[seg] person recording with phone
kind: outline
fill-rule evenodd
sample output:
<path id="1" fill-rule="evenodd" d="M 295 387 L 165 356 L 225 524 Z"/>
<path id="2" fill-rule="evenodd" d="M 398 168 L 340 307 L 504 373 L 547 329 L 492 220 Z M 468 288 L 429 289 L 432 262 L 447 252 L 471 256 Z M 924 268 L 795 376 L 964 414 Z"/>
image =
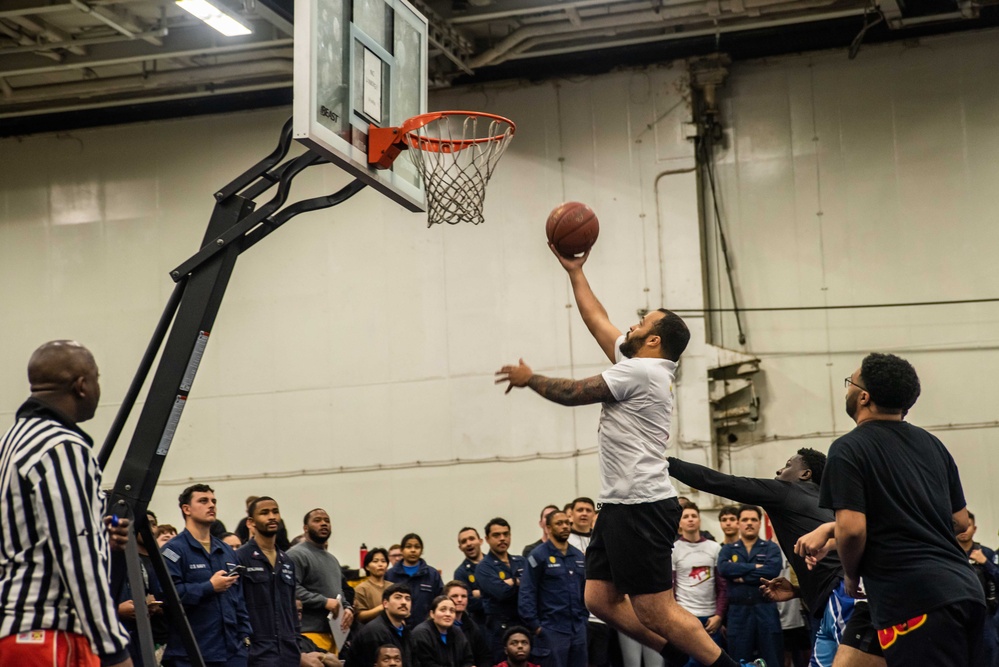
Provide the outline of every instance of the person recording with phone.
<path id="1" fill-rule="evenodd" d="M 246 667 L 252 631 L 240 581 L 245 570 L 232 548 L 210 533 L 216 516 L 216 499 L 212 488 L 205 484 L 196 484 L 185 489 L 179 496 L 179 505 L 185 521 L 185 529 L 163 547 L 162 554 L 207 667 Z M 178 629 L 171 625 L 163 662 L 164 667 L 188 667 L 192 664 Z"/>

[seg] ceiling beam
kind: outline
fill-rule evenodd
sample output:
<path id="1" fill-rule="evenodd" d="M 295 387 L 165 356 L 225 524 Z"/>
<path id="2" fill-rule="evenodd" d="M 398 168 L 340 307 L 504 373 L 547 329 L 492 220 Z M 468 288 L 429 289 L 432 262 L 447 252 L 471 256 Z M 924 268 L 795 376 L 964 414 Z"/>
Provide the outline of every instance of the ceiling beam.
<path id="1" fill-rule="evenodd" d="M 44 114 L 62 113 L 138 105 L 151 105 L 162 102 L 204 98 L 218 98 L 241 93 L 288 88 L 292 86 L 291 80 L 221 88 L 204 87 L 197 90 L 151 96 L 144 95 L 139 98 L 104 100 L 61 104 L 57 102 L 48 103 L 42 113 L 37 108 L 17 111 L 5 111 L 0 108 L 0 119 L 24 118 Z"/>
<path id="2" fill-rule="evenodd" d="M 288 36 L 294 36 L 294 28 L 293 24 L 262 2 L 258 0 L 248 0 L 250 13 L 255 14 Z"/>
<path id="3" fill-rule="evenodd" d="M 6 78 L 44 74 L 71 69 L 90 68 L 172 58 L 242 52 L 279 47 L 292 47 L 293 38 L 263 39 L 258 34 L 235 38 L 216 37 L 210 28 L 199 24 L 188 28 L 172 29 L 163 40 L 163 46 L 159 47 L 135 40 L 126 40 L 92 46 L 85 57 L 70 57 L 58 65 L 37 65 L 33 57 L 25 54 L 15 54 L 0 60 L 0 75 Z"/>
<path id="4" fill-rule="evenodd" d="M 16 16 L 28 16 L 73 11 L 78 9 L 69 2 L 54 4 L 46 0 L 4 0 L 3 7 L 0 11 L 0 18 L 8 18 Z M 109 4 L 118 5 L 144 1 L 142 0 L 96 0 L 90 3 L 93 6 L 101 6 Z"/>
<path id="5" fill-rule="evenodd" d="M 41 46 L 46 49 L 69 49 L 92 45 L 113 43 L 117 42 L 132 41 L 132 39 L 119 35 L 115 36 L 73 39 L 66 42 L 49 42 Z M 11 54 L 37 51 L 41 47 L 37 44 L 16 47 L 0 48 L 0 56 Z M 133 39 L 162 38 L 170 33 L 165 27 L 148 32 L 135 34 Z M 79 53 L 77 50 L 72 52 Z"/>
<path id="6" fill-rule="evenodd" d="M 123 94 L 182 89 L 203 85 L 224 85 L 230 83 L 262 82 L 268 79 L 277 78 L 290 84 L 292 80 L 293 64 L 289 59 L 256 60 L 215 66 L 201 67 L 114 77 L 82 80 L 21 88 L 14 87 L 9 97 L 0 103 L 0 108 L 59 100 L 97 99 L 118 96 Z"/>
<path id="7" fill-rule="evenodd" d="M 36 44 L 36 47 L 45 48 L 64 48 L 72 53 L 79 55 L 86 55 L 86 51 L 80 44 L 72 44 L 73 38 L 71 34 L 50 24 L 41 18 L 22 16 L 17 16 L 7 19 L 38 36 L 44 36 L 49 42 Z M 52 46 L 52 43 L 62 43 L 60 47 Z"/>
<path id="8" fill-rule="evenodd" d="M 865 8 L 839 10 L 803 16 L 746 21 L 741 23 L 688 31 L 670 32 L 631 38 L 622 38 L 604 42 L 551 47 L 528 51 L 532 47 L 544 45 L 544 40 L 535 39 L 522 50 L 518 49 L 507 56 L 506 60 L 525 59 L 566 54 L 601 49 L 664 42 L 736 32 L 740 32 L 813 22 L 820 22 L 864 15 Z"/>
<path id="9" fill-rule="evenodd" d="M 9 26 L 0 20 L 0 32 L 9 36 L 17 43 L 26 47 L 30 47 L 30 51 L 36 55 L 50 59 L 56 62 L 61 62 L 65 59 L 63 54 L 41 49 L 36 42 L 23 32 Z"/>
<path id="10" fill-rule="evenodd" d="M 89 14 L 99 21 L 116 30 L 126 37 L 135 38 L 140 34 L 149 34 L 151 26 L 146 25 L 123 10 L 115 10 L 109 7 L 103 7 L 95 3 L 86 3 L 81 0 L 70 0 L 74 7 Z M 162 46 L 162 42 L 157 36 L 146 36 L 144 40 L 156 46 Z"/>
<path id="11" fill-rule="evenodd" d="M 529 15 L 562 12 L 568 9 L 599 6 L 609 6 L 628 3 L 634 0 L 572 0 L 565 2 L 544 2 L 540 4 L 535 0 L 511 0 L 503 3 L 504 9 L 500 10 L 493 9 L 489 6 L 481 9 L 471 10 L 461 14 L 453 16 L 448 19 L 452 25 L 475 24 L 505 19 L 513 19 Z M 656 1 L 655 6 L 661 5 Z"/>

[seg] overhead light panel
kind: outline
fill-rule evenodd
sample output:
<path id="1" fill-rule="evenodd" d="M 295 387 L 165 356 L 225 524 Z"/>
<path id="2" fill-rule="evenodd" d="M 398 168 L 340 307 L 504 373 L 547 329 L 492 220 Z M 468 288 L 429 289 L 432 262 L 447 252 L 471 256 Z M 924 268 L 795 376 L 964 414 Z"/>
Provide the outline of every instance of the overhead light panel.
<path id="1" fill-rule="evenodd" d="M 207 0 L 176 0 L 176 5 L 203 21 L 216 30 L 226 36 L 236 36 L 252 34 L 251 29 L 238 20 Z"/>

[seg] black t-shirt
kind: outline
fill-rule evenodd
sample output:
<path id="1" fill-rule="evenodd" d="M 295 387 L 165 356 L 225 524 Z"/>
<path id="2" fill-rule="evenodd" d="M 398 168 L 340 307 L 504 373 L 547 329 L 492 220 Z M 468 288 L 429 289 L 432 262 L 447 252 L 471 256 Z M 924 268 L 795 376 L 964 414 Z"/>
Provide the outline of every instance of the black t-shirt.
<path id="1" fill-rule="evenodd" d="M 842 579 L 842 567 L 837 555 L 834 551 L 809 571 L 803 559 L 794 553 L 794 546 L 798 538 L 835 519 L 832 510 L 819 508 L 819 488 L 814 482 L 790 482 L 773 479 L 739 477 L 718 472 L 709 468 L 670 457 L 668 459 L 670 475 L 692 488 L 724 497 L 737 502 L 762 506 L 770 518 L 778 543 L 798 577 L 801 598 L 812 615 L 820 619 L 824 613 L 829 594 L 837 587 Z"/>
<path id="2" fill-rule="evenodd" d="M 949 452 L 937 438 L 924 430 L 904 422 L 877 420 L 866 422 L 835 441 L 830 448 L 821 486 L 820 505 L 834 510 L 845 509 L 865 513 L 867 523 L 867 540 L 859 572 L 869 599 L 872 618 L 876 629 L 898 624 L 942 606 L 968 600 L 984 602 L 982 591 L 954 534 L 952 515 L 966 506 L 957 467 Z"/>

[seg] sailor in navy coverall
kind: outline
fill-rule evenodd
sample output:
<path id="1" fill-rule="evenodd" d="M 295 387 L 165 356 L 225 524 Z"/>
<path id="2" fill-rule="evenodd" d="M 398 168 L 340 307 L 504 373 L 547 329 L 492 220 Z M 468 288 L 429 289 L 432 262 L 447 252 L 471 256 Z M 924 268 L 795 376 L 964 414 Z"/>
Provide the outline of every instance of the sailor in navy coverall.
<path id="1" fill-rule="evenodd" d="M 248 667 L 299 667 L 301 658 L 298 642 L 300 624 L 295 603 L 296 582 L 293 562 L 284 551 L 278 550 L 274 567 L 258 547 L 256 540 L 252 538 L 236 552 L 239 563 L 246 567 L 241 583 L 252 630 Z"/>
<path id="2" fill-rule="evenodd" d="M 210 578 L 220 570 L 229 570 L 237 561 L 235 553 L 230 546 L 212 535 L 210 553 L 186 529 L 163 546 L 162 554 L 206 664 L 230 667 L 244 667 L 247 663 L 247 649 L 252 631 L 239 581 L 221 593 L 215 592 Z M 191 664 L 179 632 L 172 625 L 162 663 L 171 667 L 183 667 Z"/>
<path id="3" fill-rule="evenodd" d="M 531 655 L 536 658 L 542 667 L 587 667 L 587 623 L 589 615 L 584 602 L 585 570 L 583 552 L 567 542 L 570 531 L 570 523 L 565 513 L 558 511 L 547 516 L 550 539 L 531 551 L 522 577 L 518 600 L 519 613 L 526 627 L 534 632 Z"/>
<path id="4" fill-rule="evenodd" d="M 727 631 L 728 653 L 736 660 L 751 660 L 755 657 L 763 658 L 768 665 L 783 665 L 783 640 L 779 614 L 776 603 L 766 601 L 760 592 L 761 578 L 772 579 L 780 575 L 782 568 L 782 558 L 779 546 L 774 542 L 757 537 L 761 518 L 758 508 L 744 505 L 740 510 L 740 540 L 723 546 L 719 555 L 718 572 L 727 579 L 729 602 L 727 617 Z M 747 552 L 747 543 L 751 546 Z"/>
<path id="5" fill-rule="evenodd" d="M 495 663 L 505 660 L 505 650 L 502 644 L 502 637 L 508 628 L 523 624 L 518 613 L 518 599 L 519 585 L 526 563 L 525 559 L 521 556 L 509 553 L 510 530 L 508 524 L 503 525 L 494 520 L 487 527 L 487 538 L 490 542 L 490 550 L 476 567 L 475 576 L 481 592 L 486 618 L 486 632 Z M 500 559 L 500 555 L 505 556 L 507 560 Z"/>

